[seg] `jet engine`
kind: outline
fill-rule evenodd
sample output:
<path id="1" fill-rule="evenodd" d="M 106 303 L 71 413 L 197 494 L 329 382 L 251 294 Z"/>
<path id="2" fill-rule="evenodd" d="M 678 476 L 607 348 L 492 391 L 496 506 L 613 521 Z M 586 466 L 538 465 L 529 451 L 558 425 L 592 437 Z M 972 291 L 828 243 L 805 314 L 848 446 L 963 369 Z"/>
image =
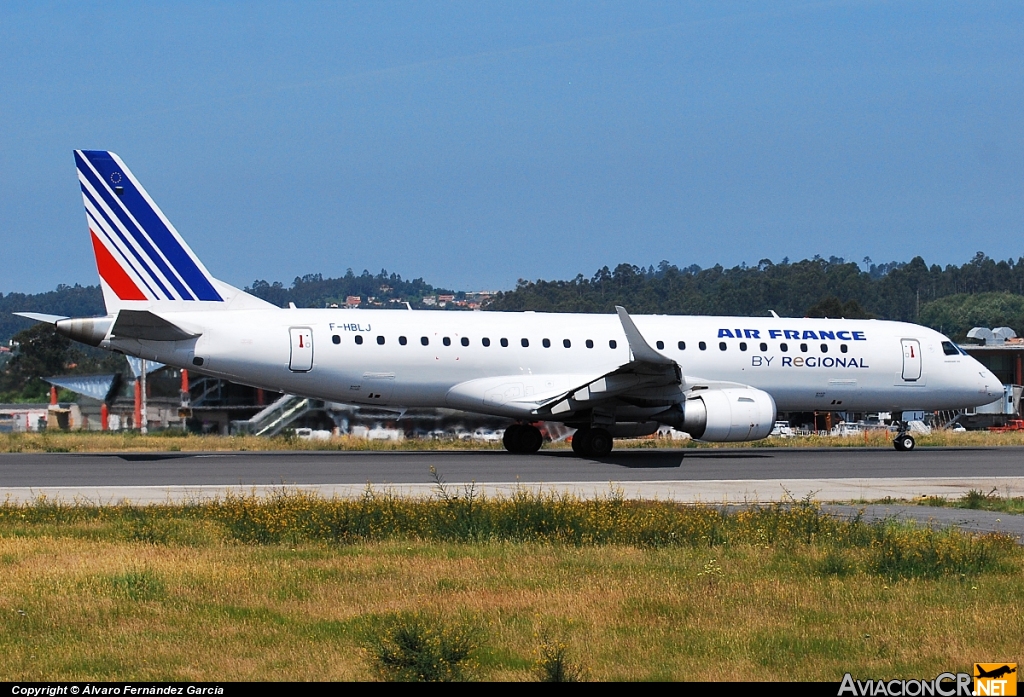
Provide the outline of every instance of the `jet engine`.
<path id="1" fill-rule="evenodd" d="M 698 390 L 691 392 L 684 403 L 651 417 L 657 421 L 670 425 L 689 434 L 694 438 L 706 441 L 721 442 L 749 441 L 767 437 L 773 429 L 777 411 L 774 400 L 768 393 L 758 389 L 748 387 Z"/>

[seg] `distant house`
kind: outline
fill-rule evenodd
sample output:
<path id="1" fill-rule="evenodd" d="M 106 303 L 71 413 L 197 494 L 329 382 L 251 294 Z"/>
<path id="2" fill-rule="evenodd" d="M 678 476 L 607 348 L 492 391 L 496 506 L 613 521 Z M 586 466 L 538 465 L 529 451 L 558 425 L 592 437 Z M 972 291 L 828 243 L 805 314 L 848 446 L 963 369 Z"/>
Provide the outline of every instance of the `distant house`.
<path id="1" fill-rule="evenodd" d="M 436 296 L 426 296 L 422 298 L 422 304 L 426 306 L 436 306 L 438 301 Z"/>
<path id="2" fill-rule="evenodd" d="M 345 303 L 345 307 L 349 308 L 353 308 L 358 307 L 361 303 L 361 296 L 347 296 Z"/>

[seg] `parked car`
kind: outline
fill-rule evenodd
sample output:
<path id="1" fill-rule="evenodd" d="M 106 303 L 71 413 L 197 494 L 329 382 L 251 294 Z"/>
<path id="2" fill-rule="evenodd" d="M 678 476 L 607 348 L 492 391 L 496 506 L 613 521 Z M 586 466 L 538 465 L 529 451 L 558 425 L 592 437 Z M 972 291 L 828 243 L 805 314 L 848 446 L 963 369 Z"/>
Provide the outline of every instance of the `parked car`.
<path id="1" fill-rule="evenodd" d="M 494 430 L 482 428 L 478 428 L 473 432 L 472 437 L 473 440 L 488 442 L 501 442 L 504 433 L 504 429 Z"/>

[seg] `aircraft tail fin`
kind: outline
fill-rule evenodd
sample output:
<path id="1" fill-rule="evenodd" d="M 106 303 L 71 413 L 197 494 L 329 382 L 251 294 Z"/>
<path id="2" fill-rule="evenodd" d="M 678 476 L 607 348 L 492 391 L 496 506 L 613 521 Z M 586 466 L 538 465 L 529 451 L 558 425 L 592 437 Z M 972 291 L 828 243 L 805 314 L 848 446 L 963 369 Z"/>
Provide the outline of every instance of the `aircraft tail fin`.
<path id="1" fill-rule="evenodd" d="M 110 151 L 76 150 L 74 154 L 94 253 L 107 311 L 112 315 L 121 309 L 176 311 L 203 309 L 240 309 L 245 306 L 266 307 L 270 305 L 213 277 L 121 159 Z"/>

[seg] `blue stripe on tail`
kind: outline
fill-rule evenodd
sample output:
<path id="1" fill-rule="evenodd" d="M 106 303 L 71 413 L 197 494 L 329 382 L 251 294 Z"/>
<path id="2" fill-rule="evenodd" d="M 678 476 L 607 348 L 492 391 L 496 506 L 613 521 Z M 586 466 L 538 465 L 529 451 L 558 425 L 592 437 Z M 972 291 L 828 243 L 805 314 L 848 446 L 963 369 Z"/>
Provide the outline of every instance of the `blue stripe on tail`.
<path id="1" fill-rule="evenodd" d="M 109 231 L 113 232 L 132 255 L 145 273 L 140 273 L 138 268 L 131 264 L 130 260 L 126 260 L 132 270 L 136 272 L 152 296 L 157 299 L 161 299 L 159 294 L 155 292 L 151 286 L 150 281 L 157 286 L 163 294 L 165 299 L 174 299 L 174 297 L 163 284 L 146 261 L 135 248 L 125 237 L 118 226 L 111 220 L 86 187 L 82 184 L 83 195 L 92 205 L 102 220 L 96 220 L 99 231 L 104 233 L 109 238 Z M 87 209 L 87 215 L 91 220 L 92 216 Z"/>
<path id="2" fill-rule="evenodd" d="M 123 172 L 120 166 L 106 151 L 82 151 L 88 161 L 103 178 L 99 182 L 88 166 L 80 162 L 79 167 L 136 240 L 150 258 L 152 263 L 158 266 L 183 299 L 192 300 L 222 301 L 223 299 L 191 257 L 166 226 L 152 206 Z M 121 205 L 131 214 L 189 288 L 184 287 L 175 275 L 167 267 L 141 234 L 137 234 L 135 224 L 122 212 Z M 124 187 L 115 198 L 113 186 Z"/>

